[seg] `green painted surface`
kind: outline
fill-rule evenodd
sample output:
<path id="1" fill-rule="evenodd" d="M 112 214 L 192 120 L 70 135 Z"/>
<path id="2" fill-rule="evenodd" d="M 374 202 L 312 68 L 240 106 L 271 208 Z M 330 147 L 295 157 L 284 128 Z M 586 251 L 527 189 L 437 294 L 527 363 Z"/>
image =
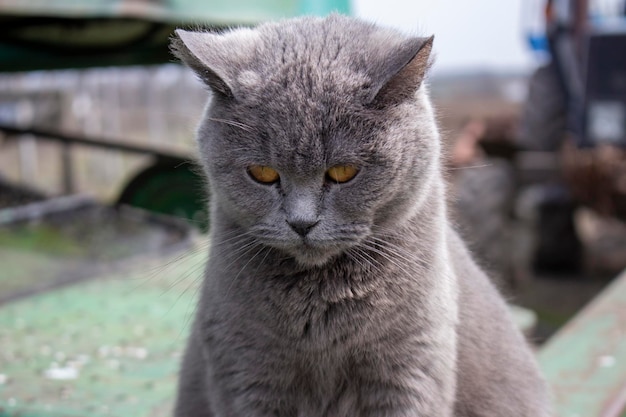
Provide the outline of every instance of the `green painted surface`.
<path id="1" fill-rule="evenodd" d="M 208 231 L 209 223 L 207 206 L 208 199 L 204 177 L 198 172 L 201 168 L 186 162 L 175 162 L 174 163 L 158 164 L 151 166 L 133 178 L 130 183 L 126 185 L 117 203 L 126 204 L 158 213 L 166 214 L 185 219 L 191 224 L 204 232 Z"/>
<path id="2" fill-rule="evenodd" d="M 172 62 L 173 58 L 168 49 L 169 40 L 174 29 L 181 26 L 217 28 L 240 25 L 253 25 L 264 21 L 298 16 L 303 14 L 324 15 L 336 11 L 346 14 L 350 14 L 350 0 L 149 0 L 145 1 L 111 0 L 0 0 L 0 25 L 3 29 L 3 35 L 0 41 L 0 72 L 104 66 L 143 65 Z"/>
<path id="3" fill-rule="evenodd" d="M 555 399 L 556 417 L 604 417 L 626 415 L 624 406 L 626 402 L 626 272 L 613 282 L 608 288 L 552 338 L 547 343 L 540 351 L 539 358 L 541 366 L 552 387 Z"/>
<path id="4" fill-rule="evenodd" d="M 264 20 L 290 17 L 302 14 L 326 14 L 332 11 L 350 13 L 350 0 L 185 0 L 146 1 L 108 0 L 0 0 L 0 13 L 19 16 L 45 15 L 63 17 L 77 17 L 81 18 L 92 17 L 136 17 L 149 20 L 188 23 L 211 22 L 212 24 L 257 23 Z"/>
<path id="5" fill-rule="evenodd" d="M 92 416 L 166 416 L 170 414 L 176 380 L 176 370 L 189 327 L 206 252 L 206 244 L 199 245 L 175 259 L 163 259 L 136 265 L 136 272 L 117 275 L 80 284 L 4 305 L 0 311 L 0 416 Z"/>
<path id="6" fill-rule="evenodd" d="M 10 247 L 13 249 L 21 251 L 43 251 L 55 256 L 79 256 L 84 253 L 85 248 L 78 244 L 75 240 L 71 239 L 59 229 L 47 224 L 35 224 L 13 229 L 0 229 L 0 247 Z"/>
<path id="7" fill-rule="evenodd" d="M 0 226 L 0 303 L 32 292 L 64 283 L 80 280 L 103 270 L 110 270 L 113 262 L 117 264 L 140 254 L 159 252 L 188 238 L 182 227 L 173 228 L 169 223 L 150 221 L 144 213 L 125 208 L 115 209 L 109 207 L 93 204 L 78 208 L 69 209 L 61 213 L 51 214 L 37 221 L 9 223 Z M 12 209 L 6 209 L 0 213 L 9 216 Z"/>

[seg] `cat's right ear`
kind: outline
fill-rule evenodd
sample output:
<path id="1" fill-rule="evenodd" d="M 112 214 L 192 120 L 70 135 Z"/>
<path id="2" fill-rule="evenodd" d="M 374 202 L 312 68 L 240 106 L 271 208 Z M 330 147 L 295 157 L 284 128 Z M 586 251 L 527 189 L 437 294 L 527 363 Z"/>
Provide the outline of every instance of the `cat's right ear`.
<path id="1" fill-rule="evenodd" d="M 232 83 L 229 79 L 225 59 L 221 50 L 220 39 L 220 35 L 207 32 L 185 31 L 187 30 L 177 29 L 170 43 L 170 48 L 173 54 L 194 71 L 200 78 L 205 83 L 216 93 L 229 98 L 234 98 Z"/>
<path id="2" fill-rule="evenodd" d="M 430 58 L 434 37 L 432 36 L 428 38 L 411 38 L 401 44 L 385 61 L 380 72 L 382 81 L 372 102 L 378 106 L 385 106 L 399 103 L 413 96 L 420 87 L 431 64 Z"/>

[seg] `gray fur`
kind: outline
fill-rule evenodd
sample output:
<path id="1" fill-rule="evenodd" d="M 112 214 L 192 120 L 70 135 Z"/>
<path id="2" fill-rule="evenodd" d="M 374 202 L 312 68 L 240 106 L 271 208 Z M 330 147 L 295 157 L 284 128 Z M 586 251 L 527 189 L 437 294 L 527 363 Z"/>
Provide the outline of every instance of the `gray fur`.
<path id="1" fill-rule="evenodd" d="M 182 366 L 176 412 L 177 417 L 330 417 L 355 416 L 418 417 L 474 416 L 497 417 L 548 417 L 547 390 L 529 349 L 511 321 L 501 297 L 473 261 L 447 219 L 439 134 L 423 80 L 433 39 L 407 38 L 396 32 L 335 14 L 327 19 L 306 18 L 262 25 L 255 29 L 238 29 L 222 34 L 178 31 L 172 50 L 194 70 L 214 92 L 198 131 L 199 151 L 211 187 L 211 248 L 203 289 Z M 361 170 L 353 180 L 338 185 L 324 179 L 327 168 L 340 164 L 353 164 Z M 280 173 L 280 182 L 272 185 L 256 183 L 246 172 L 250 164 L 269 165 Z M 297 221 L 316 223 L 303 238 L 288 225 Z"/>

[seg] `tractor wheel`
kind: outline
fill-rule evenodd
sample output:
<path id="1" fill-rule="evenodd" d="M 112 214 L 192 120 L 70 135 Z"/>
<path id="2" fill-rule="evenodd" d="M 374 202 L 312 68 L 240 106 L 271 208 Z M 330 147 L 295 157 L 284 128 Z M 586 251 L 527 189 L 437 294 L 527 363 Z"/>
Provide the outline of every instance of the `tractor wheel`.
<path id="1" fill-rule="evenodd" d="M 553 151 L 559 148 L 567 128 L 567 112 L 566 97 L 558 77 L 558 73 L 555 64 L 551 63 L 537 69 L 531 77 L 529 81 L 528 95 L 522 113 L 519 136 L 519 144 L 523 149 L 538 151 Z"/>
<path id="2" fill-rule="evenodd" d="M 485 166 L 475 168 L 459 169 L 454 182 L 455 193 L 454 210 L 463 236 L 478 259 L 480 264 L 489 272 L 497 286 L 503 289 L 510 286 L 511 272 L 513 261 L 511 247 L 511 207 L 513 202 L 515 190 L 515 182 L 513 168 L 507 160 L 493 158 L 485 160 Z"/>
<path id="3" fill-rule="evenodd" d="M 207 231 L 209 226 L 207 206 L 208 200 L 207 189 L 205 182 L 195 166 L 187 161 L 172 160 L 174 161 L 160 161 L 144 170 L 130 181 L 121 194 L 117 202 L 119 204 L 125 204 L 145 209 L 153 212 L 170 215 L 185 219 L 203 231 Z"/>

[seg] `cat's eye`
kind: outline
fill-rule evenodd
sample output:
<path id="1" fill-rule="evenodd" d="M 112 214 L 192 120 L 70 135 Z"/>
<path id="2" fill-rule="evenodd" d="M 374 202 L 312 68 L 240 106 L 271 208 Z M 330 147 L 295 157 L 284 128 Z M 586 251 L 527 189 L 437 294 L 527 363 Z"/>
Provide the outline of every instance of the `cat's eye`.
<path id="1" fill-rule="evenodd" d="M 266 184 L 270 184 L 278 181 L 280 177 L 278 172 L 274 169 L 268 166 L 256 165 L 252 165 L 248 167 L 248 172 L 252 178 L 261 183 Z"/>
<path id="2" fill-rule="evenodd" d="M 351 165 L 339 165 L 331 167 L 327 170 L 326 174 L 329 180 L 338 183 L 344 183 L 354 178 L 358 172 L 357 168 Z"/>

